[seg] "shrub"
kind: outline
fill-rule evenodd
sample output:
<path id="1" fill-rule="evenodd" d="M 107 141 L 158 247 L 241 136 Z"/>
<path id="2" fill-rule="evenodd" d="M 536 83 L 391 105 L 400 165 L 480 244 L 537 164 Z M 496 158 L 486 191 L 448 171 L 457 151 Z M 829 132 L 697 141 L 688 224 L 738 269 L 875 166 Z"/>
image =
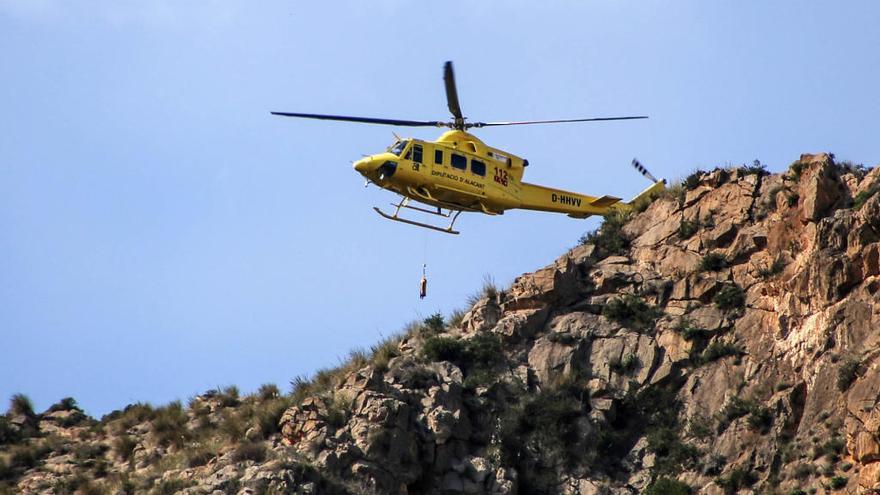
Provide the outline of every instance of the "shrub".
<path id="1" fill-rule="evenodd" d="M 122 435 L 115 438 L 113 442 L 113 450 L 120 459 L 126 462 L 131 462 L 133 459 L 133 453 L 138 443 L 136 439 L 128 435 Z"/>
<path id="2" fill-rule="evenodd" d="M 737 344 L 722 342 L 716 340 L 709 345 L 700 355 L 693 359 L 695 365 L 699 366 L 707 364 L 728 356 L 740 357 L 744 352 Z"/>
<path id="3" fill-rule="evenodd" d="M 853 359 L 849 359 L 842 363 L 838 369 L 837 382 L 837 387 L 842 392 L 847 391 L 853 382 L 854 382 L 858 375 L 860 366 L 860 361 Z"/>
<path id="4" fill-rule="evenodd" d="M 267 383 L 260 386 L 257 393 L 261 401 L 267 401 L 275 399 L 280 396 L 280 391 L 276 384 Z"/>
<path id="5" fill-rule="evenodd" d="M 798 160 L 792 163 L 789 167 L 789 171 L 791 176 L 795 181 L 799 181 L 805 164 Z"/>
<path id="6" fill-rule="evenodd" d="M 737 419 L 745 416 L 758 406 L 753 401 L 742 399 L 738 397 L 732 397 L 719 412 L 718 431 L 721 432 L 725 430 L 729 424 Z"/>
<path id="7" fill-rule="evenodd" d="M 223 410 L 221 420 L 219 426 L 219 432 L 231 442 L 237 442 L 243 438 L 246 430 L 246 423 L 240 416 L 233 411 L 229 410 Z"/>
<path id="8" fill-rule="evenodd" d="M 290 400 L 281 398 L 272 400 L 260 405 L 255 413 L 255 421 L 260 430 L 262 437 L 267 438 L 280 430 L 280 419 L 283 414 L 291 405 Z"/>
<path id="9" fill-rule="evenodd" d="M 797 465 L 794 470 L 793 474 L 796 479 L 802 480 L 807 478 L 813 475 L 815 471 L 814 467 L 810 464 L 803 463 Z"/>
<path id="10" fill-rule="evenodd" d="M 616 373 L 623 375 L 629 375 L 636 371 L 641 365 L 641 363 L 637 355 L 631 353 L 622 358 L 612 359 L 609 363 L 610 369 Z"/>
<path id="11" fill-rule="evenodd" d="M 753 407 L 747 419 L 747 424 L 751 430 L 758 431 L 762 434 L 768 433 L 773 423 L 774 418 L 772 413 L 769 408 L 763 407 Z"/>
<path id="12" fill-rule="evenodd" d="M 730 311 L 745 308 L 745 293 L 737 284 L 733 283 L 723 286 L 714 297 L 713 300 L 717 308 L 723 311 Z"/>
<path id="13" fill-rule="evenodd" d="M 688 434 L 693 437 L 703 440 L 709 439 L 713 435 L 712 424 L 712 419 L 704 414 L 696 414 L 689 419 L 688 424 Z"/>
<path id="14" fill-rule="evenodd" d="M 460 309 L 457 309 L 452 311 L 447 321 L 447 325 L 450 327 L 459 327 L 461 324 L 466 314 L 466 312 Z"/>
<path id="15" fill-rule="evenodd" d="M 868 189 L 860 192 L 855 196 L 853 203 L 853 209 L 859 209 L 872 197 L 880 190 L 880 184 L 876 184 L 876 183 L 871 185 Z"/>
<path id="16" fill-rule="evenodd" d="M 677 234 L 680 239 L 685 240 L 691 238 L 699 229 L 699 222 L 695 221 L 682 220 L 679 226 Z"/>
<path id="17" fill-rule="evenodd" d="M 218 390 L 215 396 L 219 401 L 220 407 L 233 407 L 239 405 L 239 389 L 235 385 L 231 385 L 221 390 Z"/>
<path id="18" fill-rule="evenodd" d="M 400 354 L 398 350 L 399 342 L 399 338 L 391 337 L 380 342 L 371 347 L 371 360 L 375 369 L 380 372 L 387 371 L 390 360 L 396 357 Z"/>
<path id="19" fill-rule="evenodd" d="M 30 420 L 36 418 L 32 403 L 30 399 L 26 395 L 18 393 L 13 395 L 10 400 L 10 406 L 7 414 L 10 416 L 24 416 Z"/>
<path id="20" fill-rule="evenodd" d="M 688 191 L 692 190 L 699 186 L 703 175 L 706 173 L 705 171 L 698 169 L 687 176 L 683 183 L 684 188 Z"/>
<path id="21" fill-rule="evenodd" d="M 454 338 L 441 336 L 437 337 L 431 337 L 426 340 L 423 346 L 422 351 L 423 355 L 430 361 L 443 361 L 458 362 L 463 357 L 465 350 L 465 346 L 462 341 Z"/>
<path id="22" fill-rule="evenodd" d="M 206 448 L 200 448 L 187 452 L 186 459 L 186 463 L 189 468 L 194 468 L 208 464 L 216 455 L 216 453 Z"/>
<path id="23" fill-rule="evenodd" d="M 483 287 L 479 292 L 468 297 L 467 302 L 468 307 L 474 307 L 481 299 L 486 298 L 490 300 L 495 300 L 500 292 L 492 276 L 487 274 L 483 278 Z"/>
<path id="24" fill-rule="evenodd" d="M 823 444 L 815 448 L 813 453 L 814 459 L 822 456 L 831 461 L 836 461 L 844 451 L 846 445 L 844 440 L 840 437 L 835 436 L 827 441 Z"/>
<path id="25" fill-rule="evenodd" d="M 423 320 L 423 324 L 425 328 L 434 333 L 439 333 L 443 331 L 445 327 L 444 319 L 441 313 L 438 312 L 431 315 Z"/>
<path id="26" fill-rule="evenodd" d="M 843 476 L 835 476 L 830 479 L 829 485 L 832 490 L 838 490 L 845 487 L 848 482 L 848 478 Z"/>
<path id="27" fill-rule="evenodd" d="M 686 317 L 681 317 L 679 321 L 674 329 L 687 341 L 702 340 L 708 333 L 706 330 L 695 326 L 692 320 Z"/>
<path id="28" fill-rule="evenodd" d="M 73 411 L 71 410 L 81 411 L 75 399 L 71 397 L 67 397 L 62 399 L 58 402 L 50 406 L 47 412 L 66 411 Z"/>
<path id="29" fill-rule="evenodd" d="M 248 442 L 241 442 L 235 449 L 232 454 L 232 457 L 235 462 L 241 462 L 246 460 L 250 460 L 259 463 L 263 462 L 266 458 L 266 446 L 260 442 Z"/>
<path id="30" fill-rule="evenodd" d="M 646 495 L 688 495 L 692 493 L 692 489 L 690 485 L 673 478 L 664 477 L 660 477 L 648 486 L 645 492 Z"/>
<path id="31" fill-rule="evenodd" d="M 174 495 L 181 491 L 194 485 L 196 480 L 188 480 L 178 479 L 162 479 L 153 489 L 153 493 L 157 495 Z"/>
<path id="32" fill-rule="evenodd" d="M 756 159 L 751 165 L 745 165 L 738 167 L 737 171 L 740 176 L 755 175 L 762 176 L 769 175 L 769 172 L 765 166 L 760 161 Z"/>
<path id="33" fill-rule="evenodd" d="M 626 253 L 630 245 L 630 241 L 623 231 L 623 227 L 630 218 L 630 214 L 618 210 L 614 210 L 605 216 L 602 225 L 595 231 L 588 233 L 581 237 L 580 244 L 593 244 L 595 247 L 595 256 L 600 259 L 613 255 L 622 255 Z"/>
<path id="34" fill-rule="evenodd" d="M 757 478 L 753 471 L 745 468 L 738 467 L 733 469 L 727 477 L 720 477 L 715 480 L 715 483 L 725 491 L 725 494 L 735 494 L 740 490 L 752 486 L 757 480 Z"/>
<path id="35" fill-rule="evenodd" d="M 713 252 L 705 255 L 701 260 L 699 266 L 699 270 L 704 272 L 709 271 L 719 271 L 728 267 L 729 263 L 727 257 L 721 253 Z"/>
<path id="36" fill-rule="evenodd" d="M 638 297 L 633 295 L 627 295 L 612 299 L 605 304 L 602 311 L 602 315 L 623 325 L 638 330 L 648 330 L 653 328 L 656 319 L 660 313 L 656 308 L 650 306 Z"/>
<path id="37" fill-rule="evenodd" d="M 152 421 L 151 431 L 155 436 L 158 443 L 163 446 L 168 446 L 173 445 L 179 448 L 183 445 L 189 436 L 186 427 L 187 417 L 180 402 L 174 401 L 166 406 L 158 409 L 155 417 Z"/>
<path id="38" fill-rule="evenodd" d="M 6 416 L 0 415 L 0 446 L 7 444 L 12 444 L 20 441 L 21 437 L 18 429 L 11 424 Z"/>
<path id="39" fill-rule="evenodd" d="M 691 465 L 700 455 L 699 451 L 693 447 L 682 442 L 676 429 L 670 426 L 662 426 L 648 430 L 647 439 L 647 449 L 657 455 L 653 471 L 660 474 L 677 474 L 683 467 Z"/>
<path id="40" fill-rule="evenodd" d="M 770 265 L 765 268 L 758 269 L 758 273 L 759 277 L 766 280 L 782 272 L 786 265 L 785 260 L 781 256 L 777 256 Z"/>

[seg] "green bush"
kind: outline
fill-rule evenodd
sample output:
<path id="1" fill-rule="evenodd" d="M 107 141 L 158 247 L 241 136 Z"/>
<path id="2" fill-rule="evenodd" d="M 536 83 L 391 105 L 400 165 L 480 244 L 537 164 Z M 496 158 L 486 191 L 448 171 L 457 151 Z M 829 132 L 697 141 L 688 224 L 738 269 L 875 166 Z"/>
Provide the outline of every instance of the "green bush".
<path id="1" fill-rule="evenodd" d="M 835 461 L 839 459 L 840 455 L 844 452 L 846 444 L 843 438 L 835 436 L 814 449 L 813 455 L 814 459 L 823 456 L 830 461 Z"/>
<path id="2" fill-rule="evenodd" d="M 677 427 L 667 426 L 661 426 L 649 430 L 647 436 L 648 450 L 656 454 L 655 464 L 652 469 L 655 474 L 676 474 L 686 467 L 691 467 L 701 454 L 697 449 L 681 441 Z"/>
<path id="3" fill-rule="evenodd" d="M 631 353 L 623 357 L 612 359 L 609 363 L 609 367 L 614 372 L 623 375 L 629 375 L 635 372 L 641 365 L 641 363 L 637 355 Z"/>
<path id="4" fill-rule="evenodd" d="M 704 272 L 711 271 L 719 271 L 729 266 L 729 262 L 726 256 L 720 253 L 712 252 L 705 255 L 701 260 L 699 266 L 699 270 Z"/>
<path id="5" fill-rule="evenodd" d="M 724 406 L 719 413 L 718 429 L 719 433 L 724 431 L 730 423 L 748 414 L 758 406 L 754 402 L 737 397 L 732 397 Z"/>
<path id="6" fill-rule="evenodd" d="M 224 410 L 222 413 L 219 428 L 220 433 L 231 442 L 238 442 L 243 438 L 246 431 L 247 425 L 240 415 L 231 410 Z"/>
<path id="7" fill-rule="evenodd" d="M 693 492 L 691 486 L 674 478 L 660 477 L 648 486 L 645 492 L 646 495 L 689 495 Z"/>
<path id="8" fill-rule="evenodd" d="M 805 164 L 798 160 L 792 163 L 789 167 L 789 171 L 791 176 L 795 181 L 799 181 L 804 168 Z"/>
<path id="9" fill-rule="evenodd" d="M 859 209 L 872 197 L 880 190 L 880 184 L 876 184 L 876 183 L 871 185 L 868 189 L 860 192 L 855 196 L 853 203 L 853 209 Z"/>
<path id="10" fill-rule="evenodd" d="M 835 476 L 830 479 L 829 485 L 832 490 L 838 490 L 845 487 L 848 482 L 848 478 L 843 476 Z"/>
<path id="11" fill-rule="evenodd" d="M 745 307 L 745 293 L 737 284 L 732 283 L 726 285 L 720 289 L 713 299 L 713 301 L 717 308 L 723 311 L 729 311 L 741 309 Z"/>
<path id="12" fill-rule="evenodd" d="M 138 443 L 136 439 L 128 435 L 122 435 L 115 438 L 113 442 L 113 450 L 119 458 L 125 462 L 131 462 L 133 458 L 133 453 Z"/>
<path id="13" fill-rule="evenodd" d="M 167 446 L 173 445 L 179 448 L 187 441 L 189 434 L 186 427 L 187 417 L 180 402 L 176 401 L 156 410 L 156 415 L 152 421 L 151 430 L 159 445 Z"/>
<path id="14" fill-rule="evenodd" d="M 747 419 L 747 424 L 751 430 L 758 431 L 762 434 L 768 433 L 773 423 L 774 419 L 773 415 L 769 408 L 763 407 L 756 407 L 751 410 Z"/>
<path id="15" fill-rule="evenodd" d="M 700 226 L 698 221 L 694 221 L 682 220 L 679 226 L 677 234 L 681 240 L 685 240 L 690 238 L 698 231 Z"/>
<path id="16" fill-rule="evenodd" d="M 442 332 L 445 328 L 445 322 L 442 313 L 438 312 L 431 315 L 423 320 L 423 324 L 426 329 L 436 334 Z"/>
<path id="17" fill-rule="evenodd" d="M 727 343 L 715 340 L 703 352 L 692 359 L 695 365 L 700 366 L 713 362 L 725 357 L 734 356 L 738 358 L 745 353 L 743 351 L 738 345 L 731 343 Z"/>
<path id="18" fill-rule="evenodd" d="M 765 268 L 758 269 L 758 273 L 759 277 L 766 280 L 782 272 L 786 265 L 785 260 L 781 256 L 777 256 L 770 265 Z"/>
<path id="19" fill-rule="evenodd" d="M 702 170 L 698 169 L 687 176 L 683 183 L 684 188 L 688 191 L 692 190 L 699 186 L 703 176 L 706 172 Z"/>
<path id="20" fill-rule="evenodd" d="M 653 328 L 656 320 L 660 315 L 660 311 L 646 303 L 638 297 L 633 295 L 626 295 L 621 297 L 617 297 L 607 302 L 603 308 L 602 315 L 609 319 L 636 330 L 649 330 Z"/>
<path id="21" fill-rule="evenodd" d="M 753 471 L 745 468 L 737 467 L 731 471 L 727 477 L 720 477 L 715 480 L 715 483 L 724 490 L 725 494 L 731 495 L 737 493 L 739 490 L 747 488 L 751 486 L 757 481 L 757 477 Z"/>
<path id="22" fill-rule="evenodd" d="M 208 464 L 217 454 L 211 450 L 206 448 L 199 448 L 186 453 L 186 463 L 189 468 L 194 468 Z"/>
<path id="23" fill-rule="evenodd" d="M 380 372 L 388 371 L 389 361 L 400 354 L 398 348 L 400 339 L 396 337 L 392 337 L 382 341 L 379 343 L 372 346 L 370 359 L 372 362 L 375 369 Z"/>
<path id="24" fill-rule="evenodd" d="M 67 397 L 62 399 L 58 402 L 50 406 L 47 412 L 66 411 L 73 411 L 71 410 L 81 411 L 75 399 L 71 397 Z"/>
<path id="25" fill-rule="evenodd" d="M 703 329 L 695 326 L 692 320 L 686 317 L 681 317 L 674 329 L 687 341 L 701 341 L 710 333 Z"/>
<path id="26" fill-rule="evenodd" d="M 7 414 L 12 417 L 20 415 L 30 419 L 36 418 L 32 403 L 30 399 L 26 395 L 18 393 L 13 395 L 10 400 L 10 405 Z"/>
<path id="27" fill-rule="evenodd" d="M 154 487 L 151 493 L 157 495 L 173 495 L 178 493 L 183 490 L 192 486 L 196 483 L 195 480 L 173 479 L 163 479 Z"/>
<path id="28" fill-rule="evenodd" d="M 614 255 L 625 255 L 630 246 L 630 240 L 623 231 L 624 226 L 630 217 L 630 213 L 614 210 L 605 216 L 602 225 L 595 231 L 588 233 L 581 237 L 580 244 L 593 244 L 595 247 L 595 254 L 596 258 L 601 259 Z"/>
<path id="29" fill-rule="evenodd" d="M 238 387 L 231 385 L 221 390 L 216 391 L 215 397 L 218 399 L 221 407 L 234 407 L 238 405 L 240 395 Z"/>
<path id="30" fill-rule="evenodd" d="M 763 176 L 771 174 L 763 164 L 757 159 L 750 165 L 744 165 L 737 168 L 738 174 L 741 176 L 754 175 Z"/>
<path id="31" fill-rule="evenodd" d="M 422 348 L 423 355 L 430 361 L 442 361 L 459 362 L 465 353 L 465 346 L 464 342 L 456 338 L 441 336 L 427 338 Z"/>
<path id="32" fill-rule="evenodd" d="M 285 398 L 279 398 L 265 402 L 257 407 L 255 413 L 255 421 L 260 430 L 262 436 L 266 438 L 280 431 L 280 419 L 283 414 L 292 404 L 290 400 Z"/>
<path id="33" fill-rule="evenodd" d="M 280 391 L 277 385 L 269 383 L 260 386 L 257 393 L 258 396 L 261 401 L 267 401 L 275 399 L 280 396 Z"/>
<path id="34" fill-rule="evenodd" d="M 861 364 L 860 361 L 853 359 L 849 359 L 842 363 L 838 369 L 837 382 L 837 386 L 839 390 L 843 392 L 849 389 L 849 388 L 858 376 L 859 370 Z"/>
<path id="35" fill-rule="evenodd" d="M 236 462 L 241 462 L 247 460 L 253 461 L 257 463 L 261 463 L 265 460 L 267 455 L 266 446 L 260 442 L 253 442 L 247 441 L 239 444 L 234 450 L 232 454 L 232 459 Z"/>
<path id="36" fill-rule="evenodd" d="M 688 434 L 693 437 L 702 440 L 710 439 L 713 436 L 712 419 L 704 414 L 697 414 L 692 416 L 688 422 Z"/>
<path id="37" fill-rule="evenodd" d="M 21 440 L 21 435 L 17 428 L 15 428 L 6 416 L 0 415 L 0 446 L 15 443 Z"/>

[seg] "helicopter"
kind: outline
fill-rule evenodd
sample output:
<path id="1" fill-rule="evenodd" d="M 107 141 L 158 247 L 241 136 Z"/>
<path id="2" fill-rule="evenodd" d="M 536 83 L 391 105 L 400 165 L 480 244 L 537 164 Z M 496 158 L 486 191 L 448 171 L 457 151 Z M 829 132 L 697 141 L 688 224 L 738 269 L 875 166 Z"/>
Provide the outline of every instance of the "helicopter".
<path id="1" fill-rule="evenodd" d="M 353 163 L 354 169 L 366 178 L 367 182 L 399 194 L 401 198 L 391 215 L 374 206 L 378 214 L 387 219 L 450 234 L 460 234 L 453 228 L 461 212 L 472 212 L 498 216 L 511 209 L 523 209 L 566 214 L 570 217 L 582 219 L 594 215 L 605 215 L 616 209 L 623 210 L 631 208 L 634 203 L 663 189 L 666 180 L 657 180 L 635 158 L 631 165 L 654 183 L 629 202 L 622 202 L 621 198 L 605 195 L 598 197 L 521 181 L 529 161 L 510 152 L 489 146 L 467 130 L 484 127 L 644 119 L 648 116 L 637 116 L 498 122 L 468 122 L 461 111 L 452 63 L 448 60 L 444 65 L 443 77 L 448 107 L 453 121 L 424 121 L 303 113 L 271 112 L 272 115 L 301 118 L 410 127 L 445 127 L 450 129 L 434 141 L 396 137 L 395 142 L 382 153 L 367 156 Z M 404 217 L 400 214 L 406 209 L 450 220 L 446 227 Z"/>

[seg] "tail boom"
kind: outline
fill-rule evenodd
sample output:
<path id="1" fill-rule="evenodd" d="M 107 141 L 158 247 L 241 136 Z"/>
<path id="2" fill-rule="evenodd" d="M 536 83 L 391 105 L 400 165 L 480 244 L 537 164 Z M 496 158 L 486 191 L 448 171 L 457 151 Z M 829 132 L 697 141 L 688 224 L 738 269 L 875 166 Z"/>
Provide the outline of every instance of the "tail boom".
<path id="1" fill-rule="evenodd" d="M 529 183 L 522 183 L 521 196 L 522 200 L 520 208 L 533 210 L 562 213 L 575 218 L 586 218 L 593 215 L 604 215 L 609 213 L 613 210 L 629 210 L 636 203 L 664 189 L 666 182 L 662 180 L 656 182 L 638 195 L 629 202 L 622 202 L 621 198 L 606 196 L 597 197 Z"/>

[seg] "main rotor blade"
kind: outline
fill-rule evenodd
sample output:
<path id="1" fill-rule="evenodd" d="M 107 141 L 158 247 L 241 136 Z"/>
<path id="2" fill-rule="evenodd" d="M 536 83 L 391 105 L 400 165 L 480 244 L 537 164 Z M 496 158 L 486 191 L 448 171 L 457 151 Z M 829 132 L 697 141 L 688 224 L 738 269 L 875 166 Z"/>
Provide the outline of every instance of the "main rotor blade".
<path id="1" fill-rule="evenodd" d="M 451 61 L 447 61 L 444 66 L 444 81 L 448 106 L 450 113 L 458 120 L 464 119 L 463 117 L 458 98 L 452 63 Z"/>
<path id="2" fill-rule="evenodd" d="M 470 123 L 466 125 L 469 127 L 481 127 L 496 126 L 519 125 L 539 124 L 562 123 L 582 122 L 603 121 L 626 120 L 643 119 L 647 119 L 649 116 L 627 116 L 625 117 L 610 117 L 596 118 L 574 119 L 543 120 L 535 121 L 522 121 L 500 122 L 487 122 L 489 123 L 480 122 Z"/>
<path id="3" fill-rule="evenodd" d="M 447 123 L 439 121 L 418 121 L 362 117 L 301 113 L 271 112 L 272 115 L 303 118 L 352 122 L 373 124 L 377 124 L 401 126 L 414 126 L 437 127 L 447 126 Z"/>

